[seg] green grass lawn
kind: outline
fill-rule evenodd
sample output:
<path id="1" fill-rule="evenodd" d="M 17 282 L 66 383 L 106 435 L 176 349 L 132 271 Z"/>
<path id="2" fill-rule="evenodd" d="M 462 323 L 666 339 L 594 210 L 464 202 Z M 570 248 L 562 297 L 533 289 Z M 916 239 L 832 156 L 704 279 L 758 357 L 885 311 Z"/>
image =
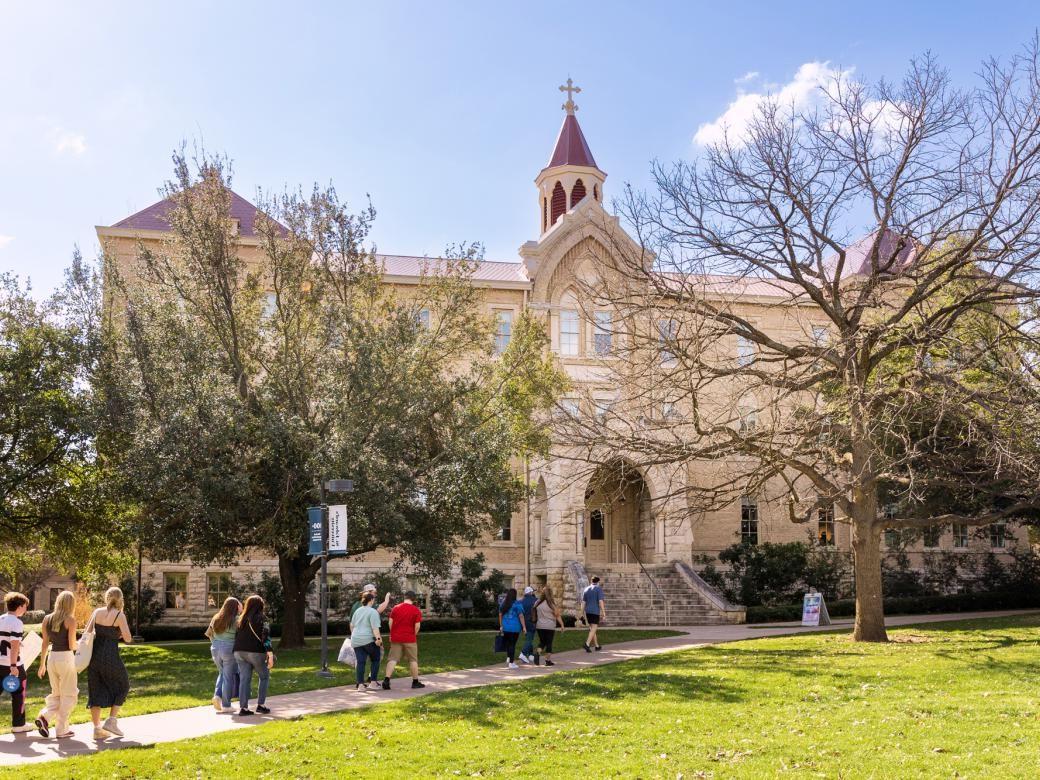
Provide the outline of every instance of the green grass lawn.
<path id="1" fill-rule="evenodd" d="M 208 642 L 130 645 L 121 649 L 133 687 L 121 715 L 128 716 L 207 704 L 212 697 L 216 671 L 211 659 Z M 493 653 L 493 632 L 431 632 L 420 636 L 420 673 L 425 674 L 489 665 L 504 657 Z M 270 686 L 270 695 L 348 684 L 354 682 L 354 670 L 335 661 L 343 637 L 330 639 L 330 666 L 335 676 L 330 680 L 315 675 L 320 659 L 319 639 L 308 639 L 309 646 L 303 650 L 276 651 L 277 660 Z M 599 635 L 603 644 L 674 635 L 674 631 L 643 631 L 623 629 L 604 629 Z M 36 677 L 38 667 L 35 663 L 30 672 L 28 714 L 34 718 L 43 705 L 43 698 L 49 691 L 49 682 Z M 556 637 L 556 650 L 561 651 L 580 647 L 587 633 L 580 630 L 567 630 Z M 86 673 L 80 676 L 80 705 L 74 713 L 72 722 L 84 722 L 90 720 L 86 706 Z M 10 697 L 5 695 L 0 698 L 0 734 L 10 730 Z M 394 676 L 408 676 L 407 665 L 399 665 Z M 257 682 L 254 675 L 253 694 L 255 698 Z"/>
<path id="2" fill-rule="evenodd" d="M 18 778 L 109 777 L 414 777 L 443 776 L 747 778 L 793 777 L 866 778 L 1037 777 L 1040 773 L 1040 616 L 1030 616 L 895 629 L 888 645 L 855 645 L 844 635 L 826 634 L 747 641 L 681 652 L 584 671 L 565 672 L 515 685 L 490 686 L 378 706 L 358 712 L 318 716 L 151 748 L 104 752 L 95 756 L 18 769 Z"/>

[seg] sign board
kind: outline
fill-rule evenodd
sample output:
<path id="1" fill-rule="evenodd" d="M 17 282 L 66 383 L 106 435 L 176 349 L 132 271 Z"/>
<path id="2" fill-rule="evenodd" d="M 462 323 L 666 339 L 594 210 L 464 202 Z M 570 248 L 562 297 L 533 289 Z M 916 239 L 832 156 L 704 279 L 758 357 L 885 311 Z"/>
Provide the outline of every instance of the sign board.
<path id="1" fill-rule="evenodd" d="M 354 486 L 353 480 L 345 479 L 334 479 L 326 481 L 325 486 L 326 491 L 334 493 L 342 493 L 353 492 Z"/>
<path id="2" fill-rule="evenodd" d="M 323 507 L 308 507 L 307 511 L 308 517 L 308 532 L 309 546 L 308 553 L 312 556 L 318 556 L 324 554 L 323 537 Z"/>
<path id="3" fill-rule="evenodd" d="M 20 659 L 27 671 L 40 654 L 42 650 L 42 638 L 32 630 L 25 633 L 20 649 Z"/>
<path id="4" fill-rule="evenodd" d="M 830 625 L 831 623 L 825 602 L 822 593 L 814 592 L 805 594 L 803 600 L 803 609 L 801 625 L 806 626 Z"/>
<path id="5" fill-rule="evenodd" d="M 330 505 L 328 509 L 328 526 L 329 530 L 328 549 L 330 555 L 345 555 L 347 550 L 348 530 L 347 505 Z"/>

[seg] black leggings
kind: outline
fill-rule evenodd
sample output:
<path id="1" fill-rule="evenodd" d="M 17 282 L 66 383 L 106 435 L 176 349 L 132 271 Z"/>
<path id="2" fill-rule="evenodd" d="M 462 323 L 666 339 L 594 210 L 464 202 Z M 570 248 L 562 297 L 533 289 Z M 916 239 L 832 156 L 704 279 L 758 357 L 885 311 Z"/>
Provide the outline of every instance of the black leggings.
<path id="1" fill-rule="evenodd" d="M 545 653 L 553 653 L 553 643 L 556 630 L 554 629 L 537 629 L 538 638 L 539 638 L 540 649 Z"/>
<path id="2" fill-rule="evenodd" d="M 510 663 L 514 662 L 516 646 L 520 633 L 518 632 L 508 632 L 504 631 L 503 634 L 505 640 L 507 657 Z"/>

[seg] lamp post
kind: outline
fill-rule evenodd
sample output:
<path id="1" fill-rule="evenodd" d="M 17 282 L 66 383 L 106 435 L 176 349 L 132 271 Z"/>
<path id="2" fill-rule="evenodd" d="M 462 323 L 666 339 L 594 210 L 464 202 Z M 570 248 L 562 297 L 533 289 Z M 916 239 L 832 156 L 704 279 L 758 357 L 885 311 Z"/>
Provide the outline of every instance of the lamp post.
<path id="1" fill-rule="evenodd" d="M 326 481 L 323 479 L 319 481 L 319 495 L 322 514 L 322 546 L 319 597 L 321 613 L 321 667 L 317 673 L 319 677 L 332 679 L 333 675 L 328 666 L 328 593 L 327 566 L 329 555 L 329 528 L 328 507 L 325 501 L 325 493 L 348 493 L 353 492 L 353 480 L 337 479 Z"/>
<path id="2" fill-rule="evenodd" d="M 143 637 L 140 632 L 141 601 L 142 583 L 142 551 L 140 543 L 138 543 L 138 556 L 136 586 L 135 609 L 135 616 L 134 633 L 132 637 L 132 642 L 143 642 Z"/>

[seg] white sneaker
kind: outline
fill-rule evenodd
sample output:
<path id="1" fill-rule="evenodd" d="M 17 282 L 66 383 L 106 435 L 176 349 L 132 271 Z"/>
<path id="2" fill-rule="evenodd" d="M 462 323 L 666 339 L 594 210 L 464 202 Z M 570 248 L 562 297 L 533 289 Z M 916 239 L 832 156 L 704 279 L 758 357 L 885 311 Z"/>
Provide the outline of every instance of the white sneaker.
<path id="1" fill-rule="evenodd" d="M 525 655 L 522 652 L 518 657 L 520 661 L 526 664 L 530 664 L 531 660 Z"/>
<path id="2" fill-rule="evenodd" d="M 233 707 L 229 707 L 225 708 L 221 707 L 220 712 L 222 714 L 231 714 L 235 712 L 235 710 Z"/>
<path id="3" fill-rule="evenodd" d="M 511 670 L 519 669 L 519 666 L 515 663 L 510 662 L 507 666 L 508 669 L 513 669 Z"/>
<path id="4" fill-rule="evenodd" d="M 11 728 L 11 733 L 25 733 L 37 730 L 34 724 L 26 724 L 20 726 Z"/>
<path id="5" fill-rule="evenodd" d="M 108 732 L 116 736 L 123 737 L 124 735 L 118 726 L 117 719 L 112 717 L 107 718 L 102 725 L 103 730 Z"/>
<path id="6" fill-rule="evenodd" d="M 213 696 L 211 701 L 216 712 L 219 713 L 223 711 L 223 707 L 221 697 L 217 695 Z"/>

